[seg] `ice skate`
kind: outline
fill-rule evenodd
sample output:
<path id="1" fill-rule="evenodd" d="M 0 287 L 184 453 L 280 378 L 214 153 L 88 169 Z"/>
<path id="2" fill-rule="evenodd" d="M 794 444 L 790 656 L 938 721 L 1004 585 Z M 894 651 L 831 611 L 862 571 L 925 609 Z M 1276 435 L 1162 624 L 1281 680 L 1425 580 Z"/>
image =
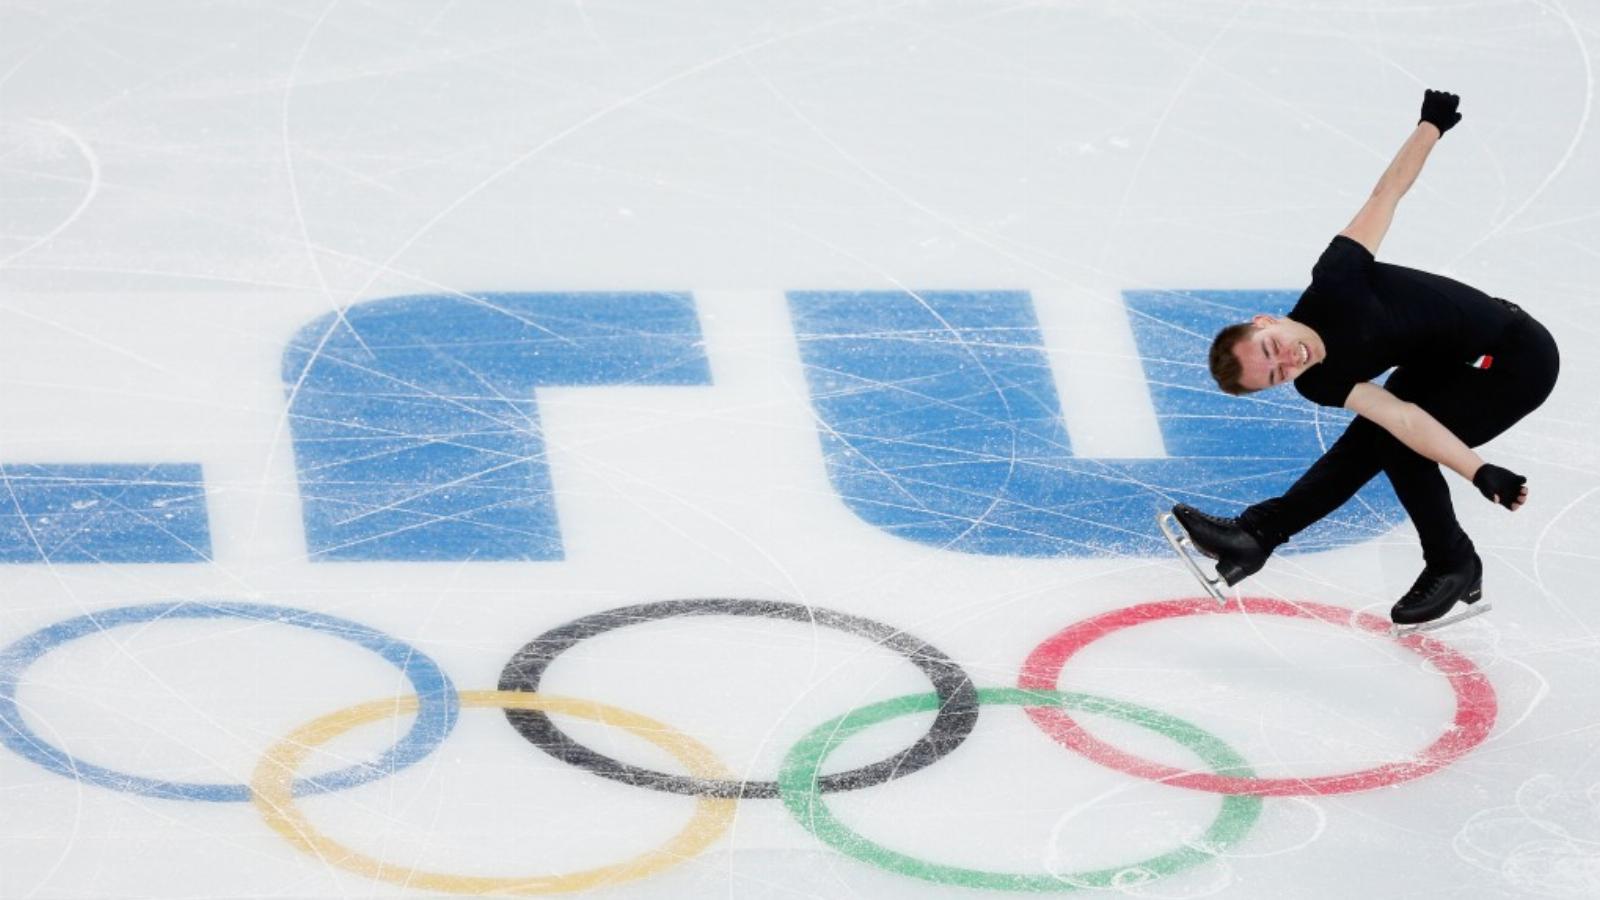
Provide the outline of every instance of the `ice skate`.
<path id="1" fill-rule="evenodd" d="M 1210 595 L 1220 603 L 1227 602 L 1221 588 L 1232 586 L 1260 569 L 1269 554 L 1251 534 L 1237 524 L 1236 520 L 1211 516 L 1185 504 L 1178 504 L 1169 512 L 1158 515 L 1158 522 L 1168 542 Z M 1207 576 L 1190 550 L 1217 561 L 1215 577 Z"/>
<path id="2" fill-rule="evenodd" d="M 1480 559 L 1474 554 L 1455 567 L 1426 567 L 1409 590 L 1391 609 L 1392 633 L 1397 636 L 1440 629 L 1487 612 L 1493 607 L 1488 603 L 1480 603 L 1482 596 L 1482 568 Z M 1451 612 L 1463 603 L 1459 611 Z"/>

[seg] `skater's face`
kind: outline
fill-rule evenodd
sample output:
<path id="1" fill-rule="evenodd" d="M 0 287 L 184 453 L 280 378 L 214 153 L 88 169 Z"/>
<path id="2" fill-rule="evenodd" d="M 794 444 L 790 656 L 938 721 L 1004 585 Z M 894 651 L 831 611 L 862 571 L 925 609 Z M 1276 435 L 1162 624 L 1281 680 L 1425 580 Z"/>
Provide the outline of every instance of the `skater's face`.
<path id="1" fill-rule="evenodd" d="M 1326 350 L 1319 336 L 1309 327 L 1290 319 L 1257 314 L 1252 320 L 1252 332 L 1234 345 L 1234 352 L 1241 365 L 1240 385 L 1251 392 L 1288 383 L 1312 366 L 1321 362 L 1325 356 Z"/>

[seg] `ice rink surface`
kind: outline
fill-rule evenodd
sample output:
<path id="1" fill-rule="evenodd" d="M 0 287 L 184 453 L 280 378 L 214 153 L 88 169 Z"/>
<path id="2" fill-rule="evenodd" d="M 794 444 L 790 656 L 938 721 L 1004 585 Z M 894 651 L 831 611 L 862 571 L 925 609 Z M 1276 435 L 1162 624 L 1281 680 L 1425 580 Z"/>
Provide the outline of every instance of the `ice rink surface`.
<path id="1" fill-rule="evenodd" d="M 569 891 L 619 898 L 921 898 L 1057 890 L 1157 898 L 1588 897 L 1600 894 L 1600 362 L 1600 160 L 1593 123 L 1600 6 L 1590 0 L 1171 2 L 97 2 L 10 0 L 0 5 L 0 835 L 0 898 L 338 898 Z M 1284 488 L 1343 427 L 1287 390 L 1236 400 L 1208 387 L 1203 351 L 1217 324 L 1289 306 L 1413 126 L 1425 86 L 1460 93 L 1465 120 L 1439 143 L 1378 258 L 1447 274 L 1524 305 L 1556 334 L 1564 371 L 1547 404 L 1481 452 L 1530 478 L 1531 502 L 1511 515 L 1452 477 L 1459 516 L 1482 554 L 1493 612 L 1424 640 L 1388 637 L 1386 611 L 1421 568 L 1415 533 L 1383 480 L 1282 552 L 1219 611 L 1160 542 L 1153 514 L 1179 500 L 1227 514 Z"/>

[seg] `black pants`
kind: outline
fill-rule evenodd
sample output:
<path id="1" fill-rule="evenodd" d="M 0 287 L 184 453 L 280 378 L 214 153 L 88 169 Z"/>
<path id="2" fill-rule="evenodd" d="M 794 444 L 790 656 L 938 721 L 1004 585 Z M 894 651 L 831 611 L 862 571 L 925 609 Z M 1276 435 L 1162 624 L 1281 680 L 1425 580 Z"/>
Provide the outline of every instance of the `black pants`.
<path id="1" fill-rule="evenodd" d="M 1340 437 L 1283 495 L 1248 507 L 1240 516 L 1240 523 L 1271 549 L 1338 508 L 1382 470 L 1419 533 L 1425 560 L 1429 566 L 1448 566 L 1474 552 L 1472 543 L 1457 522 L 1441 466 L 1415 452 L 1368 419 L 1357 417 Z M 1476 447 L 1499 435 L 1546 400 L 1556 381 L 1560 359 L 1554 339 L 1543 325 L 1510 303 L 1518 315 L 1491 351 L 1493 361 L 1488 369 L 1462 365 L 1396 368 L 1385 385 L 1390 392 L 1421 407 L 1468 445 Z"/>

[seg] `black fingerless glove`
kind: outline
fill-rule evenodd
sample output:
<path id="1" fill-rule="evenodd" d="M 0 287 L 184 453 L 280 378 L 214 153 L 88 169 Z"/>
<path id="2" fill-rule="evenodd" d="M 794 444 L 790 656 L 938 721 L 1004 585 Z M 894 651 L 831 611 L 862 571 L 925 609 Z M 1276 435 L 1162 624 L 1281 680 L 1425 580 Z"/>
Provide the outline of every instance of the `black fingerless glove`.
<path id="1" fill-rule="evenodd" d="M 1499 466 L 1484 463 L 1474 475 L 1472 481 L 1486 499 L 1499 503 L 1509 509 L 1517 501 L 1526 482 L 1526 478 Z"/>
<path id="2" fill-rule="evenodd" d="M 1462 116 L 1457 110 L 1460 99 L 1458 95 L 1427 89 L 1423 103 L 1419 123 L 1427 122 L 1436 126 L 1442 135 L 1461 120 Z"/>

